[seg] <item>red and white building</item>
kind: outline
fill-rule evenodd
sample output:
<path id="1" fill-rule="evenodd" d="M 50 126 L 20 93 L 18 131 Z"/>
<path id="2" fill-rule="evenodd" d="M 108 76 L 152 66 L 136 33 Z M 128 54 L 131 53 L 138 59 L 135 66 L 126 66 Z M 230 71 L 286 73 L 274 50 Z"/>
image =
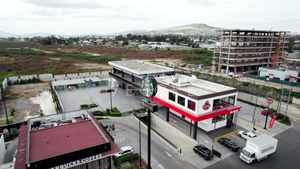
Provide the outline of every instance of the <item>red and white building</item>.
<path id="1" fill-rule="evenodd" d="M 152 99 L 169 108 L 168 114 L 170 110 L 174 114 L 184 117 L 188 121 L 192 120 L 194 123 L 194 127 L 199 127 L 205 132 L 210 132 L 214 130 L 214 125 L 216 120 L 216 129 L 223 128 L 227 128 L 232 126 L 236 121 L 236 114 L 240 111 L 241 107 L 236 105 L 237 99 L 237 90 L 234 88 L 214 83 L 196 78 L 195 76 L 191 77 L 183 75 L 173 75 L 175 76 L 156 77 L 158 88 L 157 94 Z M 194 133 L 194 138 L 196 138 L 196 133 Z"/>
<path id="2" fill-rule="evenodd" d="M 115 143 L 113 138 L 110 135 L 96 119 L 92 113 L 88 113 L 84 110 L 66 113 L 53 115 L 34 118 L 29 119 L 27 125 L 23 125 L 20 129 L 18 145 L 15 165 L 15 169 L 28 169 L 32 168 L 41 169 L 47 168 L 52 169 L 67 169 L 65 168 L 79 169 L 94 168 L 109 169 L 113 169 L 112 155 L 121 151 Z"/>

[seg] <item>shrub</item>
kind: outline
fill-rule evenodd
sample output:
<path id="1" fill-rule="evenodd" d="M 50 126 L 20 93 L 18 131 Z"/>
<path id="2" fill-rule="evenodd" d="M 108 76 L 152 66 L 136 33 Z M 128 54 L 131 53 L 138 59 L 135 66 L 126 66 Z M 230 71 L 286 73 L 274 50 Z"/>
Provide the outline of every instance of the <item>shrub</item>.
<path id="1" fill-rule="evenodd" d="M 220 158 L 221 158 L 221 153 L 216 150 L 213 149 L 212 151 L 214 155 L 215 155 Z"/>
<path id="2" fill-rule="evenodd" d="M 9 121 L 9 124 L 11 124 L 15 122 L 11 119 L 10 119 L 7 121 L 6 119 L 5 124 L 8 124 Z"/>
<path id="3" fill-rule="evenodd" d="M 40 116 L 44 116 L 43 112 L 40 112 Z"/>
<path id="4" fill-rule="evenodd" d="M 122 116 L 122 113 L 118 112 L 114 112 L 110 111 L 109 110 L 110 116 Z"/>
<path id="5" fill-rule="evenodd" d="M 109 112 L 110 114 L 110 109 L 108 107 L 106 110 L 107 115 Z"/>
<path id="6" fill-rule="evenodd" d="M 112 89 L 107 89 L 106 92 L 114 92 L 114 90 Z"/>
<path id="7" fill-rule="evenodd" d="M 15 111 L 15 109 L 13 107 L 10 111 L 10 115 L 13 116 Z"/>
<path id="8" fill-rule="evenodd" d="M 90 106 L 87 104 L 83 104 L 79 106 L 82 108 L 88 108 Z"/>
<path id="9" fill-rule="evenodd" d="M 111 111 L 115 112 L 119 112 L 119 110 L 115 107 L 111 109 L 113 110 Z"/>
<path id="10" fill-rule="evenodd" d="M 92 112 L 94 116 L 103 116 L 104 114 L 102 111 L 98 110 L 93 112 Z"/>

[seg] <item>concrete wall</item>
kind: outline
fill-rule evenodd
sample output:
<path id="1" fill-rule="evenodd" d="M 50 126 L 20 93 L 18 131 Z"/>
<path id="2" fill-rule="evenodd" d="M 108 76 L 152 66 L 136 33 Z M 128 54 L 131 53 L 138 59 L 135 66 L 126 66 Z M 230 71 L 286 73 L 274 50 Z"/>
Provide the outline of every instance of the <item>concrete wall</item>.
<path id="1" fill-rule="evenodd" d="M 5 78 L 2 83 L 2 86 L 4 90 L 6 88 L 8 84 L 7 85 L 8 81 L 7 78 Z"/>
<path id="2" fill-rule="evenodd" d="M 54 75 L 54 79 L 58 80 L 56 81 L 61 80 L 66 80 L 66 76 L 64 75 Z"/>
<path id="3" fill-rule="evenodd" d="M 39 74 L 39 76 L 40 80 L 44 82 L 47 81 L 52 81 L 53 79 L 53 75 L 51 74 Z"/>
<path id="4" fill-rule="evenodd" d="M 14 76 L 12 77 L 8 77 L 9 80 L 11 84 L 13 84 L 18 81 L 19 77 L 18 76 Z"/>
<path id="5" fill-rule="evenodd" d="M 92 72 L 90 73 L 91 75 L 89 76 L 94 77 L 100 77 L 101 76 L 101 72 Z"/>
<path id="6" fill-rule="evenodd" d="M 88 73 L 79 73 L 79 78 L 90 78 L 92 76 Z M 93 71 L 92 73 L 94 73 Z"/>
<path id="7" fill-rule="evenodd" d="M 78 79 L 78 77 L 79 77 L 77 73 L 73 74 L 67 74 L 67 77 L 68 81 L 70 79 Z"/>
<path id="8" fill-rule="evenodd" d="M 0 138 L 1 136 L 0 141 L 0 163 L 1 165 L 4 161 L 5 151 L 6 150 L 5 147 L 4 135 L 1 135 Z"/>
<path id="9" fill-rule="evenodd" d="M 157 116 L 152 114 L 151 115 L 151 125 L 153 125 L 167 132 L 175 135 L 179 137 L 188 141 L 194 142 L 198 142 L 196 141 L 192 138 L 176 128 L 171 125 Z"/>
<path id="10" fill-rule="evenodd" d="M 20 76 L 21 81 L 22 80 L 27 80 L 32 79 L 34 78 L 32 77 L 37 78 L 37 75 L 27 75 L 23 76 Z"/>

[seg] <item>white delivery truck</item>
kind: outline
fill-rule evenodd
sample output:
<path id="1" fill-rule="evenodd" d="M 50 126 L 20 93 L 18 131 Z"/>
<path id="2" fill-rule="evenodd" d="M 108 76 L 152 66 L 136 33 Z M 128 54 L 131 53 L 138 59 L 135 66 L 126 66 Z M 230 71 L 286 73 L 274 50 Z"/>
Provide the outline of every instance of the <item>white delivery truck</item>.
<path id="1" fill-rule="evenodd" d="M 267 156 L 275 152 L 276 152 L 278 140 L 274 138 L 271 136 L 263 134 L 264 135 L 257 136 L 256 138 L 250 139 L 247 140 L 246 145 L 243 149 L 240 154 L 240 158 L 247 163 L 251 163 L 257 160 L 258 161 L 259 161 L 268 157 Z"/>

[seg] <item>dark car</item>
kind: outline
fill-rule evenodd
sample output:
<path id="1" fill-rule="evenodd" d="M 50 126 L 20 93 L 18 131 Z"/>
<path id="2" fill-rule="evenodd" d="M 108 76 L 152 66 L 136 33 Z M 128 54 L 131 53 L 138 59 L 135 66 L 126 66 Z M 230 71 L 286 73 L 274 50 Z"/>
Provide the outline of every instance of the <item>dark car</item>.
<path id="1" fill-rule="evenodd" d="M 211 151 L 207 148 L 201 145 L 197 145 L 199 146 L 195 146 L 193 149 L 194 152 L 203 157 L 203 159 L 208 160 L 213 159 L 213 155 Z"/>
<path id="2" fill-rule="evenodd" d="M 240 147 L 231 139 L 227 138 L 220 138 L 219 140 L 218 138 L 218 143 L 219 143 L 230 149 L 232 151 L 238 151 Z"/>

